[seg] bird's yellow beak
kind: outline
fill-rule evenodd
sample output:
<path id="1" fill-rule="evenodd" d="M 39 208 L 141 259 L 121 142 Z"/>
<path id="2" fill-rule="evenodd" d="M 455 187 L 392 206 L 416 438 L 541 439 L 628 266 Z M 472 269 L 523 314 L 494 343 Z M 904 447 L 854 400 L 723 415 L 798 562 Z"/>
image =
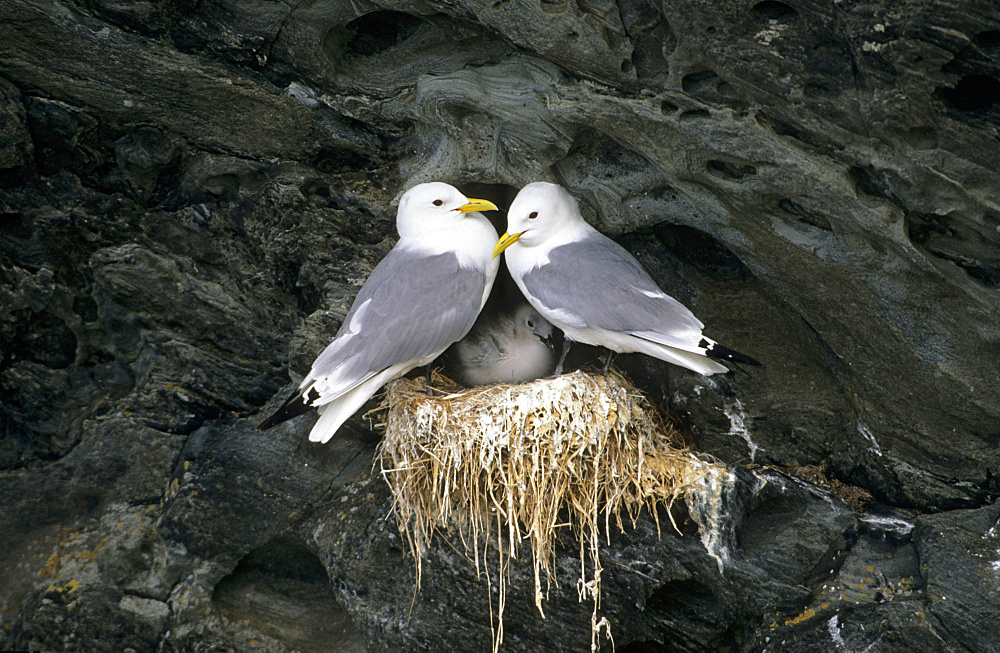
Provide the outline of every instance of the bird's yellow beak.
<path id="1" fill-rule="evenodd" d="M 468 203 L 457 209 L 463 213 L 478 211 L 498 210 L 498 207 L 493 203 L 487 200 L 480 199 L 467 198 Z"/>
<path id="2" fill-rule="evenodd" d="M 525 232 L 516 233 L 512 235 L 505 232 L 493 248 L 493 257 L 495 258 L 508 247 L 518 241 L 518 240 Z"/>

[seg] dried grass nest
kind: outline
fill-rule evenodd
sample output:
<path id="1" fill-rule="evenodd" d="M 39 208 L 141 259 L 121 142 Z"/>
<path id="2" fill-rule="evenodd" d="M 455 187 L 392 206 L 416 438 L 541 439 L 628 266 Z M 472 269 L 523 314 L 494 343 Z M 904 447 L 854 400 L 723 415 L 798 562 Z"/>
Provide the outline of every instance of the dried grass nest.
<path id="1" fill-rule="evenodd" d="M 656 505 L 668 506 L 721 467 L 694 454 L 682 445 L 679 435 L 626 379 L 616 374 L 597 376 L 577 372 L 554 378 L 513 385 L 495 385 L 429 397 L 423 379 L 400 379 L 388 385 L 384 403 L 386 433 L 379 452 L 382 473 L 391 487 L 398 524 L 414 555 L 419 589 L 422 553 L 436 531 L 457 533 L 479 571 L 485 571 L 489 545 L 497 549 L 500 582 L 497 624 L 494 628 L 494 650 L 502 643 L 506 577 L 510 559 L 517 557 L 522 541 L 529 542 L 534 564 L 535 603 L 544 618 L 542 599 L 553 582 L 556 530 L 569 528 L 579 541 L 581 574 L 577 585 L 581 601 L 588 596 L 593 602 L 591 646 L 595 649 L 602 626 L 610 635 L 606 619 L 599 619 L 601 566 L 598 554 L 600 521 L 607 536 L 612 522 L 622 529 L 623 514 L 634 523 L 644 505 L 656 517 Z M 438 388 L 455 385 L 438 373 L 431 381 Z"/>

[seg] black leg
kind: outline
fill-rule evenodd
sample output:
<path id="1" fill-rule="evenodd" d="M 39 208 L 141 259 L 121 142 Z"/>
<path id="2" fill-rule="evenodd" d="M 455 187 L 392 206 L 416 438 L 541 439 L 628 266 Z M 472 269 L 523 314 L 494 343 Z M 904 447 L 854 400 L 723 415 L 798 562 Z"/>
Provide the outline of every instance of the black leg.
<path id="1" fill-rule="evenodd" d="M 558 362 L 552 376 L 557 377 L 561 375 L 563 371 L 563 366 L 571 344 L 571 340 L 564 337 L 562 351 Z"/>
<path id="2" fill-rule="evenodd" d="M 431 385 L 431 379 L 432 369 L 429 363 L 425 368 L 425 374 L 426 394 L 429 396 L 434 396 L 435 393 Z"/>
<path id="3" fill-rule="evenodd" d="M 604 365 L 602 371 L 602 375 L 607 375 L 614 353 L 610 348 L 607 352 L 607 354 Z"/>

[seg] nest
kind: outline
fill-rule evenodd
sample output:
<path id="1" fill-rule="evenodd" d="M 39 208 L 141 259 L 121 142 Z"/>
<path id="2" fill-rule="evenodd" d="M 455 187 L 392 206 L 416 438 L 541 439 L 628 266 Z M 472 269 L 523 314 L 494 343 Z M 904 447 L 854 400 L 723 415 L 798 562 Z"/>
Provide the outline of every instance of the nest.
<path id="1" fill-rule="evenodd" d="M 479 571 L 485 571 L 488 547 L 496 547 L 500 578 L 498 616 L 494 631 L 494 650 L 502 641 L 506 581 L 510 559 L 518 556 L 522 542 L 529 543 L 534 565 L 534 603 L 544 618 L 543 599 L 554 580 L 556 532 L 569 529 L 579 543 L 581 574 L 577 585 L 581 601 L 589 597 L 593 602 L 591 641 L 594 649 L 602 627 L 608 630 L 607 620 L 599 619 L 601 566 L 598 553 L 601 521 L 607 537 L 612 523 L 622 530 L 624 517 L 634 524 L 644 506 L 656 518 L 658 505 L 669 506 L 718 467 L 695 456 L 681 444 L 679 436 L 623 377 L 613 374 L 598 377 L 578 372 L 547 380 L 479 388 L 438 396 L 428 396 L 423 380 L 400 379 L 389 384 L 383 406 L 388 411 L 380 455 L 382 472 L 393 492 L 396 520 L 415 557 L 417 588 L 420 584 L 422 552 L 437 531 L 457 533 Z M 432 384 L 441 388 L 449 381 L 437 375 Z"/>

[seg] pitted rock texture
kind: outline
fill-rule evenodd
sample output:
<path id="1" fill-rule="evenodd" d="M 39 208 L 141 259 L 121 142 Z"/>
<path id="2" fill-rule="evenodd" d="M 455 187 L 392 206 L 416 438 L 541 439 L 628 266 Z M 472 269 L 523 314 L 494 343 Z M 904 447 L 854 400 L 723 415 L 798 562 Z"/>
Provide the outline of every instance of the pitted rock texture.
<path id="1" fill-rule="evenodd" d="M 332 336 L 369 271 L 394 243 L 394 200 L 411 183 L 439 179 L 505 207 L 523 184 L 541 179 L 561 183 L 580 199 L 586 219 L 630 249 L 665 289 L 693 309 L 715 339 L 764 361 L 762 369 L 708 379 L 635 355 L 615 361 L 688 432 L 692 446 L 737 466 L 724 529 L 733 555 L 721 569 L 678 506 L 682 536 L 644 521 L 606 546 L 605 607 L 618 650 L 988 649 L 996 643 L 997 503 L 1000 484 L 1000 11 L 994 2 L 702 2 L 327 1 L 308 3 L 0 0 L 0 551 L 0 648 L 311 650 L 483 648 L 491 641 L 485 582 L 442 539 L 426 557 L 424 587 L 414 600 L 412 562 L 390 519 L 388 490 L 371 466 L 377 434 L 360 412 L 326 448 L 305 442 L 310 417 L 262 434 L 252 428 Z M 567 583 L 552 592 L 544 622 L 532 611 L 529 566 L 514 566 L 505 625 L 507 650 L 578 650 L 589 643 L 589 610 Z M 824 470 L 834 487 L 852 486 L 857 516 L 836 498 L 764 468 Z M 561 568 L 576 568 L 576 551 L 568 542 Z M 579 347 L 572 362 L 586 365 L 597 352 Z"/>

